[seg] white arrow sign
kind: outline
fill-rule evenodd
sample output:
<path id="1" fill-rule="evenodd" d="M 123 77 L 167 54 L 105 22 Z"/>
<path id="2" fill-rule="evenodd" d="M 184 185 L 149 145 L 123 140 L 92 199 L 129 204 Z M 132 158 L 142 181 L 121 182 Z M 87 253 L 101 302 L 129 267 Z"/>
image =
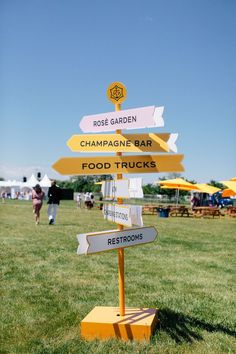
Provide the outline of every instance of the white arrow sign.
<path id="1" fill-rule="evenodd" d="M 128 179 L 116 180 L 104 181 L 102 182 L 102 186 L 101 191 L 103 195 L 103 198 L 109 200 L 113 200 L 119 198 L 143 198 L 142 182 L 142 178 L 132 178 Z"/>
<path id="2" fill-rule="evenodd" d="M 129 181 L 129 192 L 130 198 L 143 198 L 142 180 L 142 178 L 130 178 Z"/>
<path id="3" fill-rule="evenodd" d="M 77 235 L 79 246 L 77 250 L 77 254 L 89 254 L 121 248 L 129 247 L 152 242 L 156 239 L 157 234 L 157 230 L 153 227 L 145 227 L 143 228 L 135 228 L 123 230 L 122 231 L 116 230 L 111 230 L 100 232 L 95 233 L 81 234 Z"/>
<path id="4" fill-rule="evenodd" d="M 123 205 L 115 204 L 104 204 L 103 207 L 103 211 L 104 219 L 117 223 L 122 225 L 131 227 L 132 225 L 136 225 L 141 227 L 143 226 L 142 211 L 142 207 L 137 205 L 127 205 L 121 204 Z"/>
<path id="5" fill-rule="evenodd" d="M 144 107 L 132 109 L 111 112 L 93 115 L 85 116 L 81 120 L 79 125 L 82 131 L 86 133 L 91 132 L 102 132 L 119 130 L 124 129 L 135 129 L 155 127 L 164 127 L 164 121 L 162 116 L 164 109 L 164 107 L 147 106 L 149 107 Z"/>

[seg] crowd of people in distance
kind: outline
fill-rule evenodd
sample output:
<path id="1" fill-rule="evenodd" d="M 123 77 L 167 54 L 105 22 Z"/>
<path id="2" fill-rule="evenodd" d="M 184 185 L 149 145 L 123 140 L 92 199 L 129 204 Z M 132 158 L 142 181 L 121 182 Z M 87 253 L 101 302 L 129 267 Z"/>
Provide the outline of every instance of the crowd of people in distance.
<path id="1" fill-rule="evenodd" d="M 83 207 L 82 206 L 83 203 L 85 207 L 88 210 L 92 209 L 94 205 L 95 201 L 94 196 L 92 192 L 88 192 L 84 193 L 78 193 L 76 199 L 78 209 L 79 208 Z"/>
<path id="2" fill-rule="evenodd" d="M 202 206 L 207 207 L 211 207 L 215 206 L 218 207 L 222 207 L 222 205 L 219 197 L 217 194 L 217 193 L 210 195 L 207 193 L 200 193 L 202 194 L 197 193 L 193 193 L 193 196 L 191 200 L 191 208 L 193 209 L 196 207 Z"/>
<path id="3" fill-rule="evenodd" d="M 49 223 L 49 225 L 54 225 L 56 221 L 57 211 L 61 198 L 61 188 L 56 185 L 56 181 L 52 181 L 52 184 L 48 191 L 47 195 L 48 199 L 47 203 L 48 205 L 47 212 Z M 35 222 L 38 226 L 40 219 L 40 211 L 42 207 L 45 194 L 39 184 L 36 184 L 32 191 L 32 195 L 33 211 L 35 215 Z M 76 197 L 77 207 L 81 209 L 83 204 L 86 209 L 89 210 L 93 208 L 95 200 L 92 192 L 88 192 L 86 193 L 78 193 Z"/>
<path id="4" fill-rule="evenodd" d="M 3 203 L 8 199 L 26 200 L 31 200 L 32 198 L 32 191 L 30 190 L 22 192 L 18 191 L 9 192 L 3 191 L 1 193 L 1 198 Z"/>
<path id="5" fill-rule="evenodd" d="M 51 180 L 51 185 L 48 189 L 48 192 L 42 189 L 42 188 L 38 182 L 30 191 L 31 192 L 26 192 L 31 196 L 27 200 L 32 199 L 33 213 L 35 217 L 35 224 L 38 225 L 40 221 L 40 214 L 44 201 L 47 197 L 47 205 L 48 203 L 47 211 L 48 221 L 49 225 L 54 225 L 56 221 L 57 214 L 57 210 L 61 200 L 62 194 L 62 189 L 57 185 L 55 180 Z M 77 193 L 76 198 L 77 207 L 80 208 L 84 207 L 87 211 L 94 207 L 95 200 L 94 196 L 92 192 L 87 192 L 85 193 Z M 12 199 L 11 195 L 10 198 L 4 190 L 1 194 L 2 203 L 5 203 L 6 198 Z M 100 199 L 100 209 L 102 209 L 102 196 Z M 18 194 L 15 199 L 21 199 Z"/>

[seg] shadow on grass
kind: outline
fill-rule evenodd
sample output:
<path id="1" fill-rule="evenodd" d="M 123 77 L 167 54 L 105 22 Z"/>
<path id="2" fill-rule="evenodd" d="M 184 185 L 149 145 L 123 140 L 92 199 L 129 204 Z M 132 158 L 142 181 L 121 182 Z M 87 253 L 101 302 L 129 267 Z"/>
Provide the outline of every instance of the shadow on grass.
<path id="1" fill-rule="evenodd" d="M 210 332 L 220 332 L 232 336 L 236 337 L 236 332 L 231 330 L 230 329 L 219 324 L 214 325 L 206 322 L 184 314 L 175 312 L 169 309 L 165 308 L 158 311 L 158 318 L 159 320 L 156 329 L 155 334 L 159 331 L 163 331 L 167 333 L 175 342 L 180 344 L 185 342 L 190 343 L 197 340 L 203 340 L 203 337 L 199 333 L 199 331 L 204 330 Z"/>

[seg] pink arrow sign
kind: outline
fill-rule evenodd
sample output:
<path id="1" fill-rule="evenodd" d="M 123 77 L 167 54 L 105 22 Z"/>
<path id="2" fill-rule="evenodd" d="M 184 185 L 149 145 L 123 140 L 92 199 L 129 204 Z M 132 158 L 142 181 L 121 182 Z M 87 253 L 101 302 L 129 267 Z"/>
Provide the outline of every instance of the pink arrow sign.
<path id="1" fill-rule="evenodd" d="M 162 116 L 164 109 L 164 107 L 147 106 L 149 107 L 145 107 L 125 110 L 111 112 L 93 115 L 83 117 L 79 125 L 82 131 L 86 133 L 91 132 L 102 132 L 119 130 L 124 129 L 137 129 L 153 127 L 164 127 L 164 121 Z"/>

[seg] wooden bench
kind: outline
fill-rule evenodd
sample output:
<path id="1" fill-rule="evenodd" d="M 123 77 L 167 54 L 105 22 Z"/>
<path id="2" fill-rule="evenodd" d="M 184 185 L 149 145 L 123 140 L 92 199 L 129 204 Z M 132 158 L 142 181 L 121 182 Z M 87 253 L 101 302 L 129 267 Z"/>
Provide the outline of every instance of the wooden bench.
<path id="1" fill-rule="evenodd" d="M 158 206 L 150 205 L 144 205 L 142 208 L 142 213 L 145 214 L 149 214 L 154 215 L 154 214 L 156 215 L 157 214 Z"/>
<path id="2" fill-rule="evenodd" d="M 174 216 L 178 217 L 176 216 L 182 216 L 180 217 L 186 216 L 188 217 L 193 214 L 191 212 L 187 207 L 183 206 L 178 206 L 176 207 L 172 207 L 170 211 L 169 216 Z"/>
<path id="3" fill-rule="evenodd" d="M 231 206 L 227 208 L 227 214 L 231 217 L 236 217 L 236 206 Z"/>
<path id="4" fill-rule="evenodd" d="M 196 217 L 210 217 L 214 218 L 215 217 L 219 217 L 224 216 L 224 215 L 219 208 L 213 207 L 197 207 L 193 208 L 193 215 Z"/>

